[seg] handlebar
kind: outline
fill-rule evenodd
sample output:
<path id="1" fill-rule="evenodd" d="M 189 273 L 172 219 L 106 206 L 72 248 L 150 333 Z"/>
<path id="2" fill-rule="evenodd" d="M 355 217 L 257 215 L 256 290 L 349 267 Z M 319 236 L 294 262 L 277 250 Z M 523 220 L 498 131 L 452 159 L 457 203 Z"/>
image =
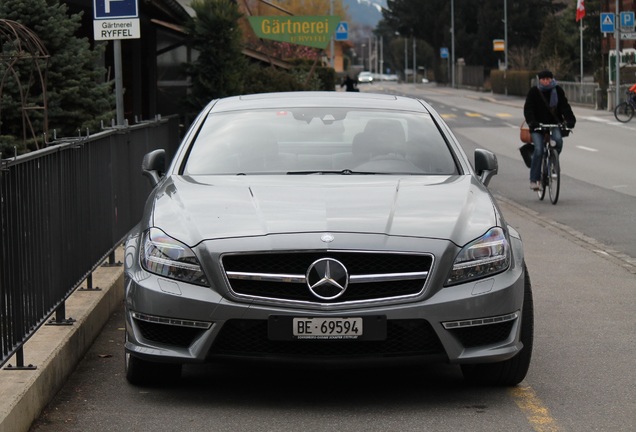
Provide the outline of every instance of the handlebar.
<path id="1" fill-rule="evenodd" d="M 572 128 L 568 128 L 565 124 L 566 123 L 558 124 L 547 124 L 539 123 L 539 128 L 542 129 L 558 128 L 568 130 L 572 130 Z"/>

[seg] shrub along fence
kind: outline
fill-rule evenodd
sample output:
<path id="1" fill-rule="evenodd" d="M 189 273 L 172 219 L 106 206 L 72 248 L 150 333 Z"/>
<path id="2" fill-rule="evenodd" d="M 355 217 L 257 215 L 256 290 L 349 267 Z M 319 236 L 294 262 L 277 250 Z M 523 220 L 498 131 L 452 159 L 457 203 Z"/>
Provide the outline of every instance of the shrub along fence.
<path id="1" fill-rule="evenodd" d="M 141 162 L 146 152 L 163 147 L 171 158 L 179 143 L 179 118 L 170 117 L 107 130 L 87 137 L 57 141 L 44 149 L 10 159 L 0 159 L 0 368 L 15 354 L 18 368 L 24 368 L 23 344 L 55 313 L 49 324 L 72 324 L 65 316 L 65 300 L 86 280 L 91 289 L 91 273 L 107 258 L 114 265 L 114 250 L 121 244 L 127 233 L 139 220 L 151 186 L 141 173 Z"/>

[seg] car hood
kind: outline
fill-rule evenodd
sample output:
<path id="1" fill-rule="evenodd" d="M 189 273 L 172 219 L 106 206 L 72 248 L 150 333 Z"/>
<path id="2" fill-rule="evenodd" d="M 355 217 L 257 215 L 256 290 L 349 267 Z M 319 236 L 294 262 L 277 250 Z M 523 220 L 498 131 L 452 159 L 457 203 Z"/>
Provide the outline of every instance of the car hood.
<path id="1" fill-rule="evenodd" d="M 166 179 L 154 190 L 149 203 L 147 224 L 156 226 L 171 236 L 191 246 L 205 240 L 239 237 L 308 232 L 328 232 L 369 233 L 396 236 L 448 239 L 461 246 L 485 233 L 490 228 L 498 224 L 498 214 L 490 196 L 483 185 L 471 175 L 451 176 L 421 176 L 307 175 L 303 176 L 172 176 Z"/>

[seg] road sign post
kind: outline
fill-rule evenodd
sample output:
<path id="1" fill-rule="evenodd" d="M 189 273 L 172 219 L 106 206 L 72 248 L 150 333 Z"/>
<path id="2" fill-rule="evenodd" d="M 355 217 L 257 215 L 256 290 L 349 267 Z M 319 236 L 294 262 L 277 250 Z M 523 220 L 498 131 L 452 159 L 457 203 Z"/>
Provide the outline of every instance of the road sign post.
<path id="1" fill-rule="evenodd" d="M 122 75 L 121 46 L 121 39 L 136 39 L 140 38 L 140 27 L 138 15 L 138 7 L 137 0 L 93 0 L 94 22 L 94 40 L 113 40 L 113 44 L 115 75 L 116 107 L 117 125 L 124 126 L 123 83 Z"/>

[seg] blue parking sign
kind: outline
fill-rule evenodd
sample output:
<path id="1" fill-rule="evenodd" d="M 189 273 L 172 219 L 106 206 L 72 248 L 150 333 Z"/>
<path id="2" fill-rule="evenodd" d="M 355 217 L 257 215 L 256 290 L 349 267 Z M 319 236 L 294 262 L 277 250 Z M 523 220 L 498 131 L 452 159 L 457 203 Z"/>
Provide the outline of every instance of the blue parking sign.
<path id="1" fill-rule="evenodd" d="M 444 48 L 440 48 L 440 57 L 443 59 L 447 59 L 449 57 L 449 53 L 448 48 L 442 47 Z"/>
<path id="2" fill-rule="evenodd" d="M 634 17 L 635 19 L 635 13 L 632 11 L 623 11 L 625 12 L 620 12 L 620 19 L 621 29 L 633 29 L 635 26 Z"/>
<path id="3" fill-rule="evenodd" d="M 132 18 L 138 18 L 138 7 L 137 0 L 93 0 L 94 12 L 94 19 L 109 19 Z"/>

